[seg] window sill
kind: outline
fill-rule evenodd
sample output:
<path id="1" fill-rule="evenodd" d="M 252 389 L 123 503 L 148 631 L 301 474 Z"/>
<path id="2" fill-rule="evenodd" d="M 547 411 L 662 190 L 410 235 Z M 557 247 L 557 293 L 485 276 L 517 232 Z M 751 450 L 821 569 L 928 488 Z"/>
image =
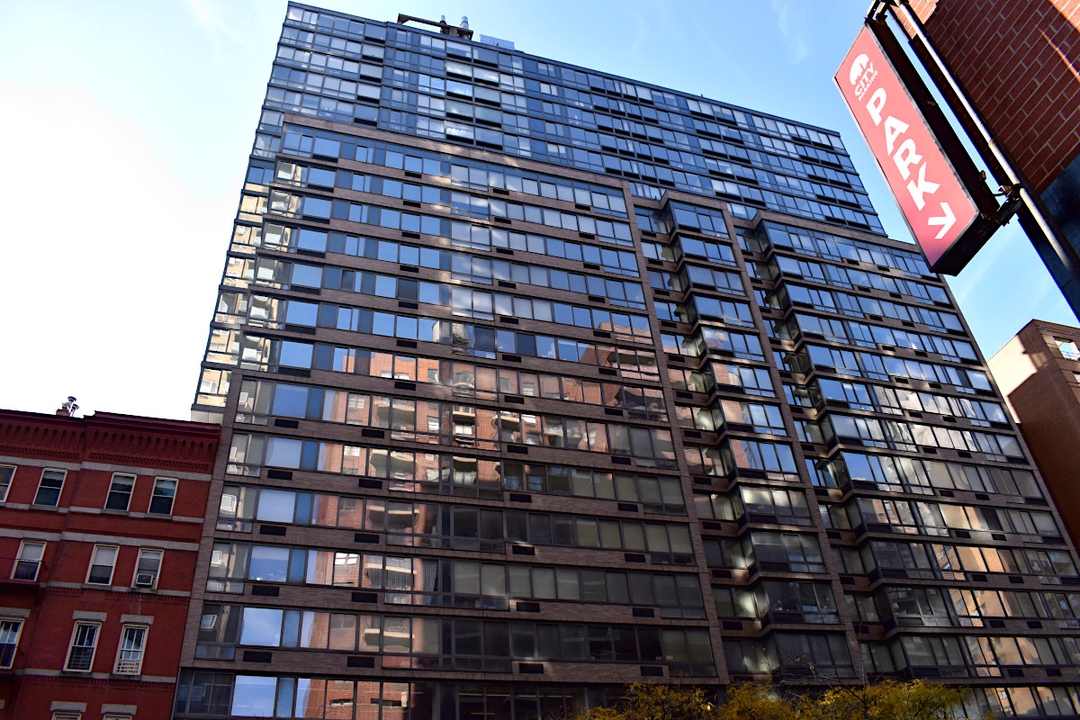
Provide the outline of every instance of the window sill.
<path id="1" fill-rule="evenodd" d="M 39 581 L 37 577 L 33 579 L 9 578 L 5 580 L 0 580 L 1 583 L 7 584 L 16 587 L 22 587 L 24 588 L 33 586 L 44 585 L 44 581 Z"/>
<path id="2" fill-rule="evenodd" d="M 142 681 L 141 671 L 139 674 L 119 673 L 114 672 L 109 675 L 109 680 L 136 681 Z"/>

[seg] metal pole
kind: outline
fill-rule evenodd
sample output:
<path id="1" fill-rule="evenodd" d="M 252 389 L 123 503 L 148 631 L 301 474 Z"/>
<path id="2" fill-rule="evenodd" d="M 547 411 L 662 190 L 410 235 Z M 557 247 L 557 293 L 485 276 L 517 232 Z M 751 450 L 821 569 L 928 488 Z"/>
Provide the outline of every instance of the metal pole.
<path id="1" fill-rule="evenodd" d="M 1067 271 L 1073 278 L 1080 278 L 1077 271 L 1080 266 L 1080 257 L 1071 245 L 1063 247 L 1031 195 L 1000 149 L 948 69 L 925 33 L 921 22 L 908 6 L 908 0 L 886 0 L 885 4 L 895 13 L 899 12 L 915 31 L 938 70 L 946 80 L 972 123 L 977 129 L 996 160 L 1005 173 L 1009 183 L 1019 189 L 1019 196 Z"/>

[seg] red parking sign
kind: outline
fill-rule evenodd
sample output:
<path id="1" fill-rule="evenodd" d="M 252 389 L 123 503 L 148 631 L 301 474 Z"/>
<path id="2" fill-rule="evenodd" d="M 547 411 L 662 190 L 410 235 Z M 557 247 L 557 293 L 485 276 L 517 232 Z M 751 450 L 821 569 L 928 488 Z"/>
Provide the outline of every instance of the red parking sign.
<path id="1" fill-rule="evenodd" d="M 932 269 L 945 254 L 980 216 L 980 212 L 948 157 L 942 149 L 911 95 L 871 30 L 864 26 L 834 78 L 878 164 L 916 240 L 922 249 Z"/>

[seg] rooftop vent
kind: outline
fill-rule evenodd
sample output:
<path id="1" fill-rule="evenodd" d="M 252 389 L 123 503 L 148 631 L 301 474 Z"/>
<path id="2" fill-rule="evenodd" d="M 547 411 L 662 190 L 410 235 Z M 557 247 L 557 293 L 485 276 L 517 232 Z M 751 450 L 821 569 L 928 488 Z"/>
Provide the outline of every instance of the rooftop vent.
<path id="1" fill-rule="evenodd" d="M 73 417 L 79 408 L 79 407 L 76 403 L 76 398 L 73 396 L 68 396 L 67 400 L 62 403 L 60 408 L 58 408 L 55 414 L 58 416 L 62 416 Z"/>

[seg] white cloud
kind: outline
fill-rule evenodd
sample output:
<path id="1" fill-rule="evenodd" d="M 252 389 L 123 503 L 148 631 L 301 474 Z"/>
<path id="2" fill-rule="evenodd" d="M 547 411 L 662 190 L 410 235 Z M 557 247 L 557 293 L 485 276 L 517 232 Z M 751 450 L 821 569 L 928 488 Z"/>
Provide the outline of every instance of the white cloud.
<path id="1" fill-rule="evenodd" d="M 236 43 L 244 47 L 250 47 L 248 40 L 243 33 L 235 31 L 234 27 L 243 27 L 243 24 L 236 25 L 233 21 L 239 18 L 230 18 L 229 21 L 223 18 L 224 11 L 215 0 L 188 0 L 188 4 L 196 17 L 200 22 L 221 33 Z"/>
<path id="2" fill-rule="evenodd" d="M 1002 257 L 1008 247 L 1002 236 L 990 241 L 972 260 L 962 273 L 949 283 L 953 290 L 958 304 L 965 305 L 969 298 L 984 291 L 982 281 L 988 272 L 994 273 L 999 271 Z"/>
<path id="3" fill-rule="evenodd" d="M 773 12 L 777 17 L 779 29 L 782 37 L 787 44 L 787 53 L 792 64 L 798 64 L 810 54 L 810 45 L 803 33 L 809 22 L 806 12 L 805 4 L 791 0 L 770 0 L 770 5 Z"/>

